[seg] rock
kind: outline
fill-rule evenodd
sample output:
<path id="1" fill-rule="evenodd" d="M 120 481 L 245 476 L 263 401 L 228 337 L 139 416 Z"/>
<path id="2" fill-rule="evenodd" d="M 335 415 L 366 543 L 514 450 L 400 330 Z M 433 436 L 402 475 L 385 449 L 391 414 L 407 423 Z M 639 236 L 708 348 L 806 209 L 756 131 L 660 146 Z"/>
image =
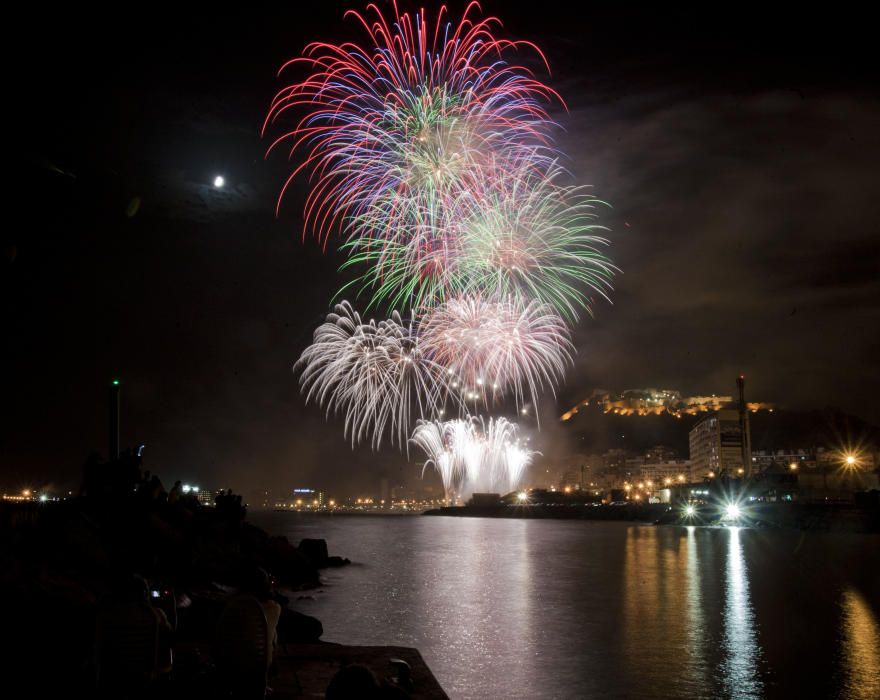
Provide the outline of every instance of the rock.
<path id="1" fill-rule="evenodd" d="M 319 582 L 317 568 L 309 557 L 290 545 L 285 538 L 277 537 L 272 537 L 268 541 L 259 558 L 265 563 L 267 569 L 276 576 L 280 583 L 295 588 L 306 586 L 317 586 Z"/>
<path id="2" fill-rule="evenodd" d="M 331 556 L 327 558 L 326 567 L 339 567 L 347 565 L 351 563 L 349 559 L 338 556 Z"/>
<path id="3" fill-rule="evenodd" d="M 317 618 L 284 608 L 280 617 L 277 630 L 279 644 L 290 643 L 311 643 L 319 641 L 323 633 L 323 625 Z"/>
<path id="4" fill-rule="evenodd" d="M 328 551 L 327 544 L 325 539 L 302 539 L 297 549 L 302 554 L 317 568 L 323 568 L 327 566 L 328 558 Z"/>

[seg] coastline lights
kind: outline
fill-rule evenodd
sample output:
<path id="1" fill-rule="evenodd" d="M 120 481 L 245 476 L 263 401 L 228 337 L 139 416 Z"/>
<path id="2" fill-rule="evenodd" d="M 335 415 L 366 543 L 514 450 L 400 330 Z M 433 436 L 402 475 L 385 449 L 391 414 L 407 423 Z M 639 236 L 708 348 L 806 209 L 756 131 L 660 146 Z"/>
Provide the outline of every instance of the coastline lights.
<path id="1" fill-rule="evenodd" d="M 738 504 L 734 503 L 727 503 L 724 508 L 724 514 L 721 520 L 730 521 L 735 521 L 739 519 L 742 515 L 741 509 Z"/>

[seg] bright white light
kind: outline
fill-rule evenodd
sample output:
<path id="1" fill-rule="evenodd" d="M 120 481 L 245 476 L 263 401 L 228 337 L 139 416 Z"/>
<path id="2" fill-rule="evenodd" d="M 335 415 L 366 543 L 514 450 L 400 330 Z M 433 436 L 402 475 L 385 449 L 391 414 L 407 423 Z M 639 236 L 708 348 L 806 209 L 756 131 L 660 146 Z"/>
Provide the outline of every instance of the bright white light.
<path id="1" fill-rule="evenodd" d="M 735 520 L 739 518 L 741 514 L 739 506 L 736 504 L 727 504 L 725 511 L 726 519 Z"/>
<path id="2" fill-rule="evenodd" d="M 225 180 L 223 176 L 219 175 L 217 175 L 214 179 L 213 183 L 216 188 L 221 188 L 225 185 Z"/>
<path id="3" fill-rule="evenodd" d="M 693 505 L 687 505 L 685 508 L 685 515 L 689 517 L 693 516 L 695 513 L 695 509 Z"/>
<path id="4" fill-rule="evenodd" d="M 42 502 L 46 502 L 47 500 L 47 496 L 44 494 L 40 496 L 39 500 Z"/>
<path id="5" fill-rule="evenodd" d="M 518 500 L 521 502 L 525 502 L 528 498 L 528 494 L 525 492 L 520 492 L 517 496 Z"/>
<path id="6" fill-rule="evenodd" d="M 188 484 L 184 484 L 182 487 L 183 494 L 184 493 L 190 493 L 188 492 L 192 489 L 191 488 Z"/>

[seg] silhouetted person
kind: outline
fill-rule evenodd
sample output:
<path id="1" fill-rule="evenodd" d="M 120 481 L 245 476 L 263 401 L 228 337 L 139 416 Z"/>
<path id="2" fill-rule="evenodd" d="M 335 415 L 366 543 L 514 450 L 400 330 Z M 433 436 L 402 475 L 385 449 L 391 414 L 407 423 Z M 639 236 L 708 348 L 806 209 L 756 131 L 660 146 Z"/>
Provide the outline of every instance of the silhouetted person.
<path id="1" fill-rule="evenodd" d="M 359 664 L 351 664 L 340 669 L 333 677 L 325 692 L 325 700 L 371 700 L 380 698 L 381 688 L 377 678 L 369 667 Z"/>
<path id="2" fill-rule="evenodd" d="M 164 612 L 150 604 L 149 589 L 146 580 L 139 576 L 133 575 L 120 580 L 113 594 L 99 608 L 97 618 L 98 679 L 101 690 L 115 697 L 121 692 L 131 692 L 134 688 L 150 683 L 171 670 L 171 652 L 173 631 Z"/>
<path id="3" fill-rule="evenodd" d="M 181 497 L 182 491 L 181 480 L 176 480 L 171 490 L 168 495 L 168 503 L 173 504 L 177 503 Z"/>
<path id="4" fill-rule="evenodd" d="M 157 475 L 153 475 L 150 481 L 149 490 L 150 499 L 155 502 L 165 501 L 167 497 L 166 492 L 158 476 Z"/>
<path id="5" fill-rule="evenodd" d="M 269 652 L 268 664 L 271 665 L 277 645 L 277 629 L 281 614 L 281 606 L 272 597 L 272 587 L 268 573 L 260 567 L 256 567 L 246 573 L 239 591 L 254 596 L 259 602 L 266 617 L 267 625 L 267 640 Z"/>
<path id="6" fill-rule="evenodd" d="M 138 497 L 143 500 L 150 500 L 151 496 L 150 492 L 151 488 L 151 471 L 146 470 L 139 482 L 137 492 Z"/>

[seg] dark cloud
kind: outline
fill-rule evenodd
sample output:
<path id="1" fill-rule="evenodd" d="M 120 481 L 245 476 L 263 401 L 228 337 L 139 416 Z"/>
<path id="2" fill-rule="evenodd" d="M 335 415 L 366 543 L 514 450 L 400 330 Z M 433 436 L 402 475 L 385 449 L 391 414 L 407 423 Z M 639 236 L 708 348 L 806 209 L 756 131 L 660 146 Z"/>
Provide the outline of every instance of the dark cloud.
<path id="1" fill-rule="evenodd" d="M 617 278 L 613 307 L 597 304 L 595 321 L 585 320 L 579 327 L 580 356 L 566 395 L 591 382 L 614 387 L 662 384 L 697 392 L 730 392 L 735 375 L 743 371 L 751 378 L 753 397 L 798 407 L 834 404 L 877 421 L 880 409 L 872 395 L 880 377 L 876 363 L 866 362 L 869 347 L 876 347 L 880 322 L 880 248 L 878 242 L 880 187 L 872 174 L 880 140 L 874 127 L 880 115 L 880 102 L 831 92 L 802 97 L 791 91 L 774 90 L 745 95 L 716 95 L 704 98 L 669 95 L 636 96 L 609 105 L 599 101 L 572 109 L 569 142 L 576 172 L 594 185 L 597 194 L 612 201 L 613 254 L 624 273 Z"/>

